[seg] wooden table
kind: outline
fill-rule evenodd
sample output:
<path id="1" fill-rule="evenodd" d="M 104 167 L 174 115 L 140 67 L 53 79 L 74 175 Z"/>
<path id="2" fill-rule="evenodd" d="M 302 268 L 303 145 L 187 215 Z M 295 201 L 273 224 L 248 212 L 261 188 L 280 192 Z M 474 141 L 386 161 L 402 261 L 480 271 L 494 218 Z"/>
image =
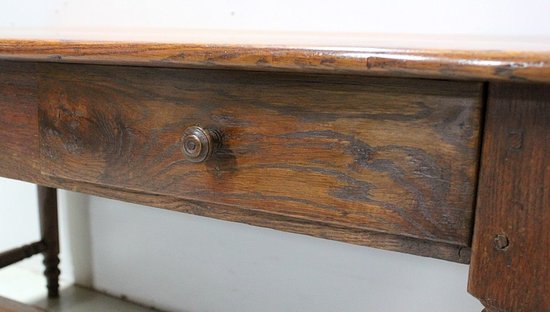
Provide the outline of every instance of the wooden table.
<path id="1" fill-rule="evenodd" d="M 38 184 L 43 240 L 0 254 L 0 268 L 37 253 L 44 253 L 50 297 L 58 296 L 58 252 L 56 187 L 162 208 L 407 253 L 470 264 L 468 291 L 492 311 L 550 311 L 550 53 L 447 49 L 310 46 L 95 42 L 30 40 L 2 40 L 0 50 L 0 175 Z"/>

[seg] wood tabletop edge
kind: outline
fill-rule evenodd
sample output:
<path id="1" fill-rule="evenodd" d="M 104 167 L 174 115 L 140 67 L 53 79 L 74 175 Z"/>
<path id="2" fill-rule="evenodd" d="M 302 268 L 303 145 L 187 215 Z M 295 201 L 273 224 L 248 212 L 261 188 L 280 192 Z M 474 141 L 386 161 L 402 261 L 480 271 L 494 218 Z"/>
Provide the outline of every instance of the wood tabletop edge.
<path id="1" fill-rule="evenodd" d="M 281 71 L 386 76 L 450 79 L 490 80 L 524 82 L 550 83 L 550 51 L 467 50 L 411 48 L 393 48 L 354 46 L 255 45 L 249 44 L 204 44 L 86 41 L 64 40 L 34 40 L 0 39 L 0 60 L 8 60 L 77 63 L 144 66 L 168 67 L 216 68 L 268 71 Z"/>

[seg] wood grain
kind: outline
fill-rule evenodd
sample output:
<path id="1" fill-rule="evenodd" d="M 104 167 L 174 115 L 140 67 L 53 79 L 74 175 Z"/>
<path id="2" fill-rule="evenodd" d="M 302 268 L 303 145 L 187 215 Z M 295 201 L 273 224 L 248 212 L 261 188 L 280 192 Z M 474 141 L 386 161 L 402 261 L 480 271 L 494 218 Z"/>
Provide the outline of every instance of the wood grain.
<path id="1" fill-rule="evenodd" d="M 507 80 L 521 82 L 550 82 L 550 52 L 489 51 L 404 48 L 364 47 L 336 47 L 326 46 L 290 48 L 283 46 L 223 45 L 173 44 L 165 43 L 63 41 L 31 40 L 0 40 L 0 59 L 51 62 L 105 64 L 169 67 L 230 68 L 232 69 L 289 71 L 377 75 L 430 78 L 492 80 Z"/>
<path id="2" fill-rule="evenodd" d="M 359 245 L 435 258 L 462 263 L 470 263 L 470 248 L 457 245 L 376 232 L 341 226 L 310 220 L 232 206 L 187 200 L 171 196 L 154 194 L 111 187 L 107 187 L 89 183 L 53 177 L 48 177 L 48 186 L 113 199 L 185 213 L 223 220 L 270 228 L 282 231 L 312 236 Z"/>
<path id="3" fill-rule="evenodd" d="M 42 172 L 49 175 L 113 187 L 239 207 L 335 225 L 468 246 L 470 241 L 471 220 L 476 169 L 482 84 L 421 80 L 375 79 L 365 77 L 300 75 L 225 71 L 185 70 L 51 64 L 40 64 L 40 109 Z M 224 147 L 206 165 L 186 162 L 180 150 L 181 136 L 185 127 L 196 124 L 210 125 L 224 132 Z"/>
<path id="4" fill-rule="evenodd" d="M 44 312 L 44 310 L 27 305 L 20 303 L 4 297 L 0 297 L 0 312 Z"/>
<path id="5" fill-rule="evenodd" d="M 0 98 L 1 124 L 0 143 L 3 153 L 0 153 L 0 175 L 34 183 L 132 202 L 166 209 L 259 226 L 368 246 L 465 263 L 469 262 L 469 248 L 461 246 L 418 239 L 329 224 L 300 218 L 224 205 L 185 200 L 180 198 L 103 186 L 67 179 L 55 178 L 41 174 L 39 169 L 38 132 L 38 103 L 36 75 L 34 63 L 14 62 L 0 62 Z"/>
<path id="6" fill-rule="evenodd" d="M 550 108 L 550 86 L 536 85 L 492 84 L 490 88 L 482 156 L 475 229 L 470 270 L 469 292 L 475 296 L 492 311 L 539 312 L 550 311 Z"/>
<path id="7" fill-rule="evenodd" d="M 21 63 L 0 61 L 0 176 L 18 179 L 35 181 L 40 179 L 38 143 L 38 128 L 37 105 L 38 101 L 36 71 L 33 63 Z"/>

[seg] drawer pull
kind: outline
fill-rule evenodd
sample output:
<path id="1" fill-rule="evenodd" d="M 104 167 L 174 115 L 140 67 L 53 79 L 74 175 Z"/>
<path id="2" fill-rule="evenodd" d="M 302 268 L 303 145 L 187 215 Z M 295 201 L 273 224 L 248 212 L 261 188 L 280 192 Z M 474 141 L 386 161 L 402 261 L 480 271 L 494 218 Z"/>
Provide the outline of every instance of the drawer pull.
<path id="1" fill-rule="evenodd" d="M 182 151 L 186 159 L 192 162 L 203 162 L 209 159 L 209 158 L 219 146 L 221 142 L 221 135 L 219 131 L 211 129 L 205 129 L 198 126 L 191 126 L 186 128 L 183 135 L 183 142 Z"/>

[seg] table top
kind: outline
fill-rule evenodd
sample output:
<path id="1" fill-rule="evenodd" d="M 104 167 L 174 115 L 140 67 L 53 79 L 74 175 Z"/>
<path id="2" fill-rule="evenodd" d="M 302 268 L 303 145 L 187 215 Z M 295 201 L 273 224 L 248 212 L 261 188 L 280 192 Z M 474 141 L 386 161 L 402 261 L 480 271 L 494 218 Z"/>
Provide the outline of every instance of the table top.
<path id="1" fill-rule="evenodd" d="M 548 40 L 532 38 L 514 38 L 415 36 L 368 34 L 289 33 L 192 31 L 141 32 L 134 30 L 130 32 L 102 30 L 72 32 L 48 30 L 33 30 L 10 32 L 0 31 L 0 59 L 9 60 L 130 65 L 165 67 L 195 67 L 329 73 L 451 79 L 486 80 L 505 80 L 523 82 L 550 82 L 550 44 Z"/>

